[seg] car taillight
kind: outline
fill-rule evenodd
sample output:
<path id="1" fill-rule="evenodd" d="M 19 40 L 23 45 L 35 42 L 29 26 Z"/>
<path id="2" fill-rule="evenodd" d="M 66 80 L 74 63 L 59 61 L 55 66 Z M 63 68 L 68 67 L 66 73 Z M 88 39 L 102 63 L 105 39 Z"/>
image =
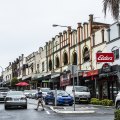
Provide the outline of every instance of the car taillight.
<path id="1" fill-rule="evenodd" d="M 21 97 L 21 100 L 26 100 L 26 97 Z"/>
<path id="2" fill-rule="evenodd" d="M 11 101 L 13 99 L 10 97 L 6 97 L 5 100 L 7 101 Z"/>

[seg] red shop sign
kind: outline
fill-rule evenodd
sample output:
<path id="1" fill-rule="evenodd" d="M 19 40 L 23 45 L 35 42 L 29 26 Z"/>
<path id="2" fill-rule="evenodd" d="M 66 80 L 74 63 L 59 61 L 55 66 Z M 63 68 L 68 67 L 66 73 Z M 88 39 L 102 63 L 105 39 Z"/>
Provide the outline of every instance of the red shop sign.
<path id="1" fill-rule="evenodd" d="M 96 53 L 96 62 L 114 62 L 114 53 Z"/>
<path id="2" fill-rule="evenodd" d="M 87 77 L 91 76 L 98 75 L 98 70 L 91 70 L 93 71 L 83 72 L 83 77 Z"/>
<path id="3" fill-rule="evenodd" d="M 70 74 L 68 74 L 60 76 L 60 86 L 63 86 L 70 85 Z"/>

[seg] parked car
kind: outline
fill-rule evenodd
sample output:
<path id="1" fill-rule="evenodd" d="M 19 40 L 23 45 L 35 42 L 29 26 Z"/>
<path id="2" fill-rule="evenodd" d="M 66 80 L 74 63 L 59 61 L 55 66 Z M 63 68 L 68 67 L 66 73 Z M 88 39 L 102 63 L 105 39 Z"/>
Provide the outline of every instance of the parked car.
<path id="1" fill-rule="evenodd" d="M 27 99 L 23 92 L 21 91 L 9 91 L 7 94 L 6 99 L 5 97 L 5 101 L 4 108 L 7 109 L 10 107 L 21 106 L 26 109 L 27 109 Z"/>
<path id="2" fill-rule="evenodd" d="M 30 94 L 29 92 L 28 97 L 29 98 L 35 99 L 36 97 L 37 90 L 30 90 Z"/>
<path id="3" fill-rule="evenodd" d="M 73 105 L 73 97 L 72 97 L 66 92 L 62 90 L 57 90 L 57 102 L 56 100 L 58 106 L 59 105 L 63 105 L 67 104 L 71 106 Z M 47 96 L 46 94 L 44 101 L 45 99 L 45 103 L 46 105 L 49 104 L 53 104 L 54 106 L 55 102 L 55 90 L 50 91 L 48 94 L 47 92 Z"/>
<path id="4" fill-rule="evenodd" d="M 89 103 L 91 98 L 90 92 L 88 88 L 89 87 L 83 86 L 74 86 L 75 90 L 75 102 L 80 102 L 78 103 L 85 102 Z M 73 86 L 66 86 L 66 87 L 65 91 L 73 97 Z"/>
<path id="5" fill-rule="evenodd" d="M 51 89 L 49 88 L 41 88 L 43 98 L 45 98 L 45 97 L 47 94 Z"/>
<path id="6" fill-rule="evenodd" d="M 8 91 L 9 91 L 9 88 L 7 87 L 0 87 L 0 102 L 4 102 L 4 100 L 6 96 Z"/>
<path id="7" fill-rule="evenodd" d="M 120 109 L 120 92 L 119 92 L 116 97 L 115 101 L 115 105 L 116 109 Z"/>
<path id="8" fill-rule="evenodd" d="M 24 94 L 28 99 L 29 97 L 29 93 L 30 95 L 31 90 L 24 90 Z"/>

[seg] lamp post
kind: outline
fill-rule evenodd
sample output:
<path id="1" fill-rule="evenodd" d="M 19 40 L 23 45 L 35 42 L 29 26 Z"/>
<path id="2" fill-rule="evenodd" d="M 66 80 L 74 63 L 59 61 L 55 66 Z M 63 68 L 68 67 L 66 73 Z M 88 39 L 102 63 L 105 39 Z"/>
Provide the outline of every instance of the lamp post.
<path id="1" fill-rule="evenodd" d="M 76 37 L 76 39 L 75 39 L 75 33 L 73 33 L 73 39 L 74 39 L 74 41 L 76 42 L 76 52 L 77 52 L 77 70 L 76 70 L 76 74 L 77 74 L 77 84 L 79 86 L 79 70 L 78 70 L 78 65 L 79 63 L 78 62 L 79 60 L 78 60 L 79 58 L 78 58 L 78 45 L 77 45 L 78 42 L 77 42 L 77 37 Z M 53 24 L 52 26 L 54 27 L 65 27 L 65 28 L 70 28 L 71 26 L 64 26 L 64 25 Z M 73 32 L 77 31 L 75 29 L 72 29 Z M 77 35 L 76 36 L 77 36 Z"/>
<path id="2" fill-rule="evenodd" d="M 2 75 L 1 73 L 2 79 L 2 83 L 3 81 L 3 67 L 0 66 L 0 67 L 2 70 Z M 2 86 L 3 88 L 3 83 Z"/>
<path id="3" fill-rule="evenodd" d="M 75 69 L 74 71 L 75 68 L 75 65 L 72 65 L 72 72 L 71 70 L 73 77 L 73 90 L 74 104 L 74 112 L 75 110 L 75 84 L 74 73 Z M 70 28 L 72 26 L 66 26 L 55 24 L 51 25 L 54 27 L 63 27 Z M 73 34 L 73 38 L 76 43 L 77 50 L 75 51 L 78 51 L 77 38 L 77 36 L 75 41 L 75 34 Z M 79 85 L 79 81 L 78 83 L 79 80 L 78 75 L 78 65 L 77 68 L 77 72 L 76 70 L 77 74 L 77 85 Z M 78 64 L 78 53 L 77 55 L 77 66 Z M 74 29 L 72 29 L 72 31 L 77 31 Z"/>

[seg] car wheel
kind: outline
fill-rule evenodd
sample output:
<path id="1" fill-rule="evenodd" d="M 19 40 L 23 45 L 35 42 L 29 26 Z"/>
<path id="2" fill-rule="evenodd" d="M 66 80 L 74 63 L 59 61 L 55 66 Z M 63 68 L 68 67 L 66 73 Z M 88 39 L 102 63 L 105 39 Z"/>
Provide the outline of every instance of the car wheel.
<path id="1" fill-rule="evenodd" d="M 118 102 L 117 103 L 116 108 L 119 109 L 120 109 L 120 101 Z"/>
<path id="2" fill-rule="evenodd" d="M 69 106 L 72 106 L 74 104 L 69 104 Z"/>
<path id="3" fill-rule="evenodd" d="M 5 105 L 4 107 L 6 111 L 8 108 L 9 107 Z"/>
<path id="4" fill-rule="evenodd" d="M 48 105 L 47 101 L 46 103 L 45 101 L 45 105 Z"/>
<path id="5" fill-rule="evenodd" d="M 27 109 L 27 105 L 26 106 L 25 104 L 24 109 Z"/>

